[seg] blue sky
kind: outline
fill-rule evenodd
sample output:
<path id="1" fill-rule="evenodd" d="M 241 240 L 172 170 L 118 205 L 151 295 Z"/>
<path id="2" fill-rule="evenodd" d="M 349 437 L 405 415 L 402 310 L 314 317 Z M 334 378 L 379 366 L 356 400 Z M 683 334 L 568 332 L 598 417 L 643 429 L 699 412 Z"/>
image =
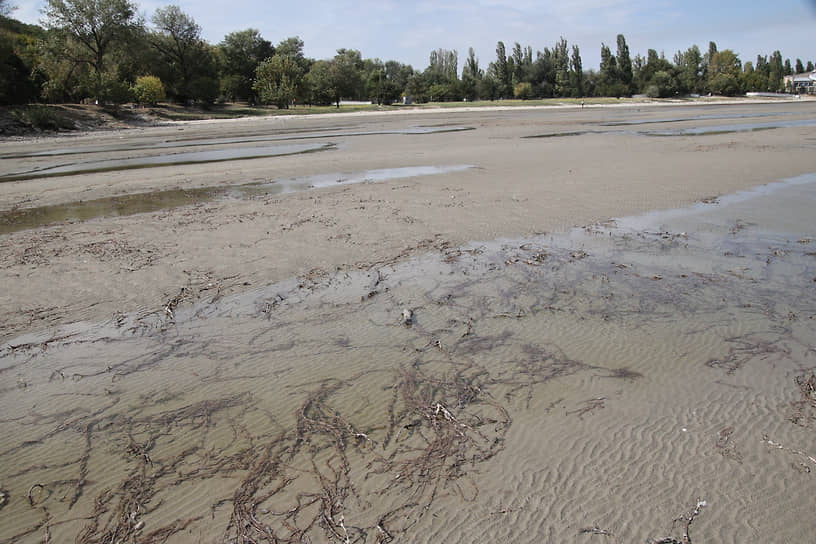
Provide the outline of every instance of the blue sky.
<path id="1" fill-rule="evenodd" d="M 216 44 L 230 31 L 257 28 L 265 38 L 275 43 L 290 36 L 299 36 L 305 43 L 305 55 L 318 59 L 331 57 L 339 47 L 359 49 L 364 57 L 397 60 L 424 70 L 431 50 L 441 48 L 458 50 L 461 69 L 469 47 L 473 47 L 483 69 L 494 59 L 497 40 L 502 40 L 510 52 L 514 42 L 532 46 L 534 52 L 552 46 L 562 36 L 580 47 L 585 70 L 598 67 L 601 42 L 609 44 L 614 53 L 617 33 L 625 34 L 632 55 L 645 54 L 649 48 L 664 52 L 670 60 L 676 51 L 697 44 L 704 53 L 712 39 L 721 50 L 728 48 L 738 53 L 743 61 L 754 60 L 758 54 L 769 55 L 778 48 L 786 58 L 816 61 L 816 0 L 707 0 L 560 0 L 556 2 L 529 0 L 403 0 L 339 0 L 331 1 L 295 0 L 288 2 L 261 0 L 181 0 L 176 3 L 200 25 L 206 40 Z M 37 0 L 10 0 L 19 8 L 11 15 L 25 22 L 37 23 L 42 17 L 39 11 L 45 2 Z M 174 2 L 147 0 L 136 3 L 148 19 L 155 9 Z"/>

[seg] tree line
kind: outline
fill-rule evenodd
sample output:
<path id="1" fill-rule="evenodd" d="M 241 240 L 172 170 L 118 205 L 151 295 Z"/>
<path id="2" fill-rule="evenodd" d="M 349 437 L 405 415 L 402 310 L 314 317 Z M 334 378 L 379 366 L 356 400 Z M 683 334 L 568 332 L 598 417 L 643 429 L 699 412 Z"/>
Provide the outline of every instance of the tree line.
<path id="1" fill-rule="evenodd" d="M 813 62 L 783 60 L 780 51 L 743 63 L 732 49 L 719 50 L 713 41 L 704 54 L 696 45 L 675 54 L 671 61 L 650 48 L 646 56 L 631 56 L 624 35 L 617 35 L 614 53 L 605 43 L 600 46 L 600 70 L 584 70 L 579 47 L 561 37 L 552 47 L 533 53 L 532 47 L 515 43 L 509 51 L 501 40 L 496 44 L 495 59 L 482 68 L 472 47 L 459 70 L 459 52 L 443 49 L 430 51 L 428 67 L 422 72 L 395 60 L 366 59 L 355 49 L 338 49 L 334 58 L 319 60 L 305 57 L 303 40 L 291 36 L 274 45 L 253 28 L 229 33 L 217 45 L 208 44 L 202 37 L 201 27 L 175 4 L 157 9 L 147 22 L 139 14 L 137 4 L 129 0 L 46 0 L 43 27 L 16 22 L 10 0 L 0 0 L 0 104 L 22 104 L 32 102 L 75 102 L 86 99 L 115 104 L 133 101 L 150 104 L 167 98 L 180 103 L 210 104 L 217 101 L 246 101 L 286 108 L 293 104 L 339 105 L 340 100 L 370 100 L 378 104 L 391 104 L 407 96 L 415 102 L 609 96 L 619 97 L 643 94 L 654 97 L 710 93 L 734 96 L 749 91 L 784 91 L 783 76 L 813 70 Z"/>

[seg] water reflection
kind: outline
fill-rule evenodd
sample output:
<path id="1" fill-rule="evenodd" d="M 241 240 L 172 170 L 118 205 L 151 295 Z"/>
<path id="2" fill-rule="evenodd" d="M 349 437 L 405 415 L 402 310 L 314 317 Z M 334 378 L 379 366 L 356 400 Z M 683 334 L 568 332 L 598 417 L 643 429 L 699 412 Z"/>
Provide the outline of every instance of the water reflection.
<path id="1" fill-rule="evenodd" d="M 315 144 L 283 144 L 271 146 L 231 148 L 150 156 L 134 158 L 121 158 L 81 162 L 43 168 L 35 170 L 12 173 L 0 177 L 0 182 L 14 181 L 47 177 L 72 175 L 99 172 L 159 167 L 170 165 L 184 165 L 272 157 L 323 151 L 334 149 L 336 145 L 329 143 L 317 143 Z"/>
<path id="2" fill-rule="evenodd" d="M 474 127 L 442 125 L 437 126 L 421 126 L 393 129 L 356 131 L 351 130 L 339 131 L 333 129 L 313 130 L 303 130 L 295 132 L 279 132 L 275 134 L 267 135 L 246 136 L 223 138 L 188 139 L 167 140 L 160 142 L 143 142 L 133 141 L 122 143 L 93 146 L 81 146 L 66 148 L 60 148 L 21 154 L 0 154 L 0 158 L 12 158 L 45 157 L 51 156 L 152 149 L 161 149 L 239 144 L 278 141 L 284 141 L 376 135 L 421 135 L 474 130 Z"/>
<path id="3" fill-rule="evenodd" d="M 671 123 L 704 120 L 735 119 L 756 118 L 795 115 L 795 112 L 756 112 L 758 113 L 734 114 L 724 114 L 702 115 L 686 117 L 663 118 L 655 119 L 639 119 L 605 122 L 600 124 L 600 126 L 625 126 L 649 124 Z"/>
<path id="4" fill-rule="evenodd" d="M 435 175 L 462 171 L 474 167 L 470 165 L 449 165 L 445 166 L 419 166 L 370 170 L 350 173 L 334 173 L 281 179 L 267 182 L 257 182 L 226 187 L 219 186 L 140 193 L 31 208 L 21 208 L 0 213 L 0 234 L 18 231 L 66 221 L 84 221 L 100 217 L 120 216 L 151 212 L 225 198 L 242 199 L 266 195 L 275 195 L 333 186 L 340 184 L 350 184 L 366 182 L 380 182 L 394 179 Z"/>
<path id="5" fill-rule="evenodd" d="M 788 128 L 816 126 L 816 119 L 777 121 L 763 123 L 751 123 L 705 126 L 666 130 L 642 131 L 640 134 L 656 136 L 675 136 L 721 134 L 758 131 L 775 129 L 780 128 Z"/>

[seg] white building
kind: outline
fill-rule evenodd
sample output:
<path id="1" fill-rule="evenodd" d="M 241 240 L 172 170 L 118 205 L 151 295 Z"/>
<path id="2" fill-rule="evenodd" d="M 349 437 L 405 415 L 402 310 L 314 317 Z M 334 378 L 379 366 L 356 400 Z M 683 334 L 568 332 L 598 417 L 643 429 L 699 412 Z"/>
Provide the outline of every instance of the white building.
<path id="1" fill-rule="evenodd" d="M 816 94 L 816 71 L 812 72 L 792 75 L 784 77 L 784 81 L 785 89 L 796 94 Z"/>

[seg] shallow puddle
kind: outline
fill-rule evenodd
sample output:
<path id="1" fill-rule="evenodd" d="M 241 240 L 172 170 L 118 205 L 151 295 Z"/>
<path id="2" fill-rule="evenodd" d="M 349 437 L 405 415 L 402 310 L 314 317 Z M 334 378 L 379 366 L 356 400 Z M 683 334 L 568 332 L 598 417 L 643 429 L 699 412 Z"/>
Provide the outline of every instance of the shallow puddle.
<path id="1" fill-rule="evenodd" d="M 172 165 L 183 165 L 230 161 L 272 157 L 317 152 L 335 149 L 335 145 L 330 143 L 319 144 L 283 144 L 271 146 L 232 148 L 169 154 L 133 158 L 87 161 L 6 174 L 0 177 L 0 182 L 6 182 L 48 177 L 62 176 L 123 170 L 151 168 Z"/>
<path id="2" fill-rule="evenodd" d="M 600 123 L 600 126 L 624 126 L 682 122 L 704 120 L 735 119 L 757 118 L 796 115 L 794 112 L 769 112 L 765 113 L 757 112 L 758 113 L 738 114 L 726 114 L 702 115 L 686 117 L 682 117 L 638 120 L 638 119 Z"/>
<path id="3" fill-rule="evenodd" d="M 788 128 L 816 126 L 816 119 L 807 119 L 803 120 L 778 121 L 763 123 L 748 123 L 724 125 L 704 126 L 679 129 L 665 130 L 643 131 L 639 134 L 657 136 L 672 136 L 705 135 L 722 134 L 768 130 L 780 128 Z"/>
<path id="4" fill-rule="evenodd" d="M 812 453 L 816 410 L 797 385 L 816 369 L 816 219 L 807 206 L 816 199 L 816 176 L 810 175 L 682 210 L 622 219 L 561 234 L 452 247 L 442 239 L 430 240 L 428 256 L 361 271 L 319 272 L 222 298 L 214 285 L 188 285 L 153 311 L 118 315 L 105 323 L 81 323 L 14 339 L 0 353 L 1 479 L 4 502 L 0 539 L 12 542 L 71 541 L 196 541 L 209 534 L 226 541 L 472 542 L 478 540 L 528 541 L 534 533 L 570 542 L 582 526 L 599 534 L 608 526 L 623 543 L 662 538 L 677 527 L 665 510 L 698 502 L 695 541 L 752 540 L 806 541 L 812 533 Z M 764 501 L 734 503 L 732 498 L 756 495 Z"/>
<path id="5" fill-rule="evenodd" d="M 226 187 L 219 186 L 140 193 L 40 207 L 16 209 L 0 213 L 0 235 L 62 222 L 86 221 L 94 218 L 129 215 L 151 212 L 220 199 L 243 199 L 266 195 L 275 195 L 346 184 L 369 182 L 379 182 L 402 178 L 436 175 L 466 170 L 474 167 L 470 165 L 450 165 L 446 166 L 421 166 L 371 170 L 352 173 L 335 173 L 284 179 L 267 182 L 257 182 Z"/>
<path id="6" fill-rule="evenodd" d="M 329 129 L 319 130 L 279 131 L 274 134 L 224 138 L 186 139 L 169 140 L 156 143 L 143 143 L 133 142 L 94 146 L 81 146 L 66 148 L 61 148 L 29 153 L 17 154 L 0 154 L 0 158 L 14 158 L 41 157 L 136 150 L 228 145 L 277 141 L 284 141 L 376 135 L 421 135 L 474 130 L 473 127 L 441 125 L 429 127 L 422 126 L 372 131 L 340 131 Z"/>
<path id="7" fill-rule="evenodd" d="M 578 136 L 589 134 L 655 136 L 664 137 L 681 136 L 712 135 L 745 132 L 753 132 L 783 128 L 816 126 L 816 120 L 812 119 L 802 120 L 779 121 L 764 123 L 751 123 L 723 125 L 704 126 L 662 130 L 594 130 L 559 132 L 530 135 L 521 137 L 527 139 L 552 138 Z M 599 126 L 627 126 L 643 124 L 682 121 L 686 119 L 652 121 L 609 123 Z M 711 116 L 712 119 L 718 116 Z"/>
<path id="8" fill-rule="evenodd" d="M 579 136 L 587 134 L 602 134 L 606 132 L 594 131 L 569 131 L 565 132 L 561 132 L 540 134 L 525 136 L 521 138 L 528 139 L 549 138 L 568 137 L 575 136 Z"/>

